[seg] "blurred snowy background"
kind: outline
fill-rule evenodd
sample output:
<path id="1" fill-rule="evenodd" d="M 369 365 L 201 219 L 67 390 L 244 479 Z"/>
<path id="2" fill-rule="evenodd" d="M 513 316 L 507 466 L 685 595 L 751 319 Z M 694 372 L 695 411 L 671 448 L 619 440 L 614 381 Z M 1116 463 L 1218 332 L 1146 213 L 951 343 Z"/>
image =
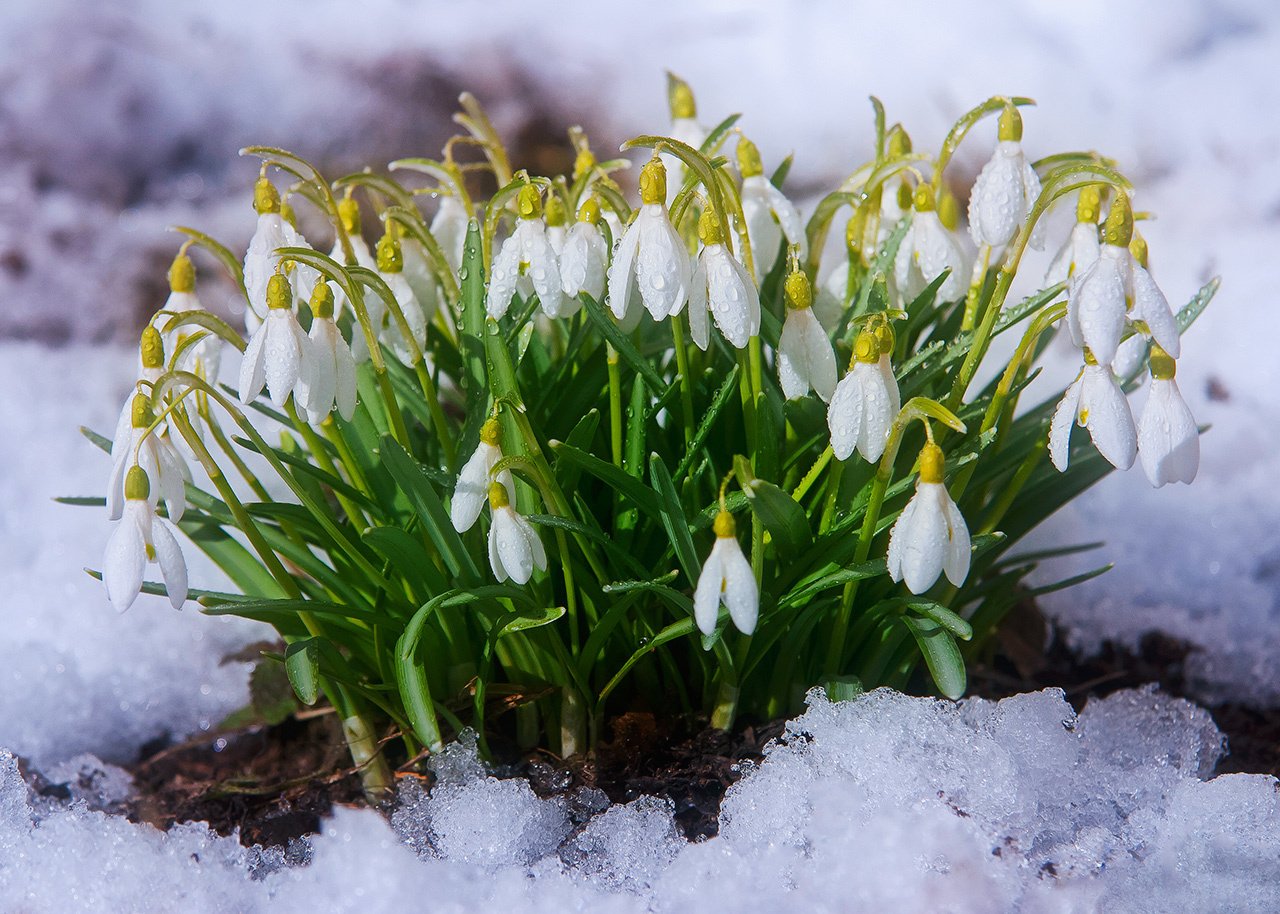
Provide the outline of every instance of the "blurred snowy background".
<path id="1" fill-rule="evenodd" d="M 52 495 L 100 493 L 107 460 L 75 432 L 81 423 L 107 432 L 132 378 L 137 329 L 165 297 L 164 270 L 176 246 L 169 223 L 197 225 L 236 248 L 250 237 L 253 166 L 234 154 L 245 143 L 283 144 L 330 172 L 439 150 L 460 89 L 479 95 L 522 163 L 544 170 L 564 161 L 564 128 L 582 123 L 600 150 L 665 125 L 664 67 L 693 83 L 704 123 L 738 110 L 769 164 L 796 150 L 789 190 L 803 199 L 840 178 L 869 153 L 872 92 L 923 148 L 935 148 L 957 115 L 991 94 L 1029 94 L 1025 143 L 1032 155 L 1091 147 L 1117 158 L 1137 185 L 1137 206 L 1160 216 L 1144 226 L 1155 276 L 1176 308 L 1213 274 L 1225 277 L 1218 300 L 1186 339 L 1178 380 L 1200 421 L 1212 424 L 1195 486 L 1152 491 L 1139 471 L 1115 475 L 1044 527 L 1039 544 L 1107 540 L 1107 548 L 1045 571 L 1049 578 L 1115 560 L 1111 574 L 1050 598 L 1048 608 L 1082 650 L 1160 629 L 1198 646 L 1187 669 L 1199 699 L 1280 702 L 1280 417 L 1277 300 L 1270 274 L 1280 239 L 1280 12 L 1273 0 L 868 2 L 725 2 L 424 4 L 398 0 L 295 3 L 9 0 L 0 6 L 0 386 L 0 694 L 0 744 L 48 769 L 81 752 L 126 762 L 146 739 L 204 729 L 245 700 L 244 667 L 220 659 L 256 635 L 253 625 L 204 618 L 145 597 L 121 618 L 81 568 L 97 565 L 109 529 L 102 514 L 52 504 Z M 21 883 L 0 863 L 8 906 L 39 911 L 37 887 L 58 880 L 57 840 L 115 849 L 137 864 L 122 884 L 143 878 L 157 857 L 185 858 L 187 845 L 85 817 L 51 819 L 36 833 L 11 825 L 0 836 L 30 866 Z M 1179 824 L 1162 845 L 1160 817 L 1181 802 L 1192 823 L 1210 814 L 1172 781 L 1156 787 L 1121 784 L 1137 821 L 1075 820 L 1086 835 L 1054 834 L 1048 818 L 1020 819 L 1029 867 L 1031 844 L 1095 841 L 1079 860 L 1097 863 L 1120 851 L 1179 854 Z M 1057 777 L 1016 746 L 1062 739 L 1065 709 L 1042 697 L 1022 724 L 1002 736 L 1008 803 L 1062 805 L 1089 780 Z M 1217 751 L 1192 712 L 1148 707 L 1151 740 L 1131 747 L 1103 735 L 1092 757 L 1164 758 L 1195 784 L 1201 769 L 1167 759 Z M 851 812 L 867 846 L 917 859 L 916 831 L 891 824 L 883 796 Z M 386 827 L 352 814 L 338 820 L 355 845 L 323 852 L 376 874 L 375 849 L 397 840 Z M 736 851 L 738 873 L 768 857 L 802 889 L 820 892 L 811 855 L 779 861 L 759 833 Z M 990 152 L 991 136 L 975 131 L 948 173 L 962 191 Z M 977 891 L 995 878 L 991 854 L 967 849 L 952 877 Z M 1232 816 L 1262 815 L 1265 789 L 1215 787 Z M 971 741 L 975 720 L 941 722 L 913 745 Z M 795 779 L 788 790 L 802 808 L 834 789 L 824 781 Z M 223 889 L 201 896 L 238 909 L 255 903 L 259 889 Z M 661 815 L 623 833 L 653 856 Z M 1255 852 L 1226 841 L 1198 865 L 1211 869 Z M 21 788 L 0 774 L 0 808 L 22 819 Z M 231 295 L 202 270 L 205 303 L 231 313 Z M 250 863 L 213 847 L 207 864 L 243 874 Z M 825 716 L 825 738 L 876 754 Z M 978 844 L 1011 828 L 995 813 L 978 825 Z M 518 866 L 489 898 L 524 896 Z M 193 864 L 175 864 L 155 878 L 191 885 Z M 600 852 L 622 873 L 635 863 L 621 845 Z M 1055 909 L 1019 887 L 1008 895 L 1029 910 Z M 924 881 L 900 897 L 920 902 L 945 890 Z M 685 866 L 686 885 L 705 885 L 690 867 L 711 866 L 709 849 Z M 948 793 L 987 790 L 958 771 Z M 799 821 L 787 849 L 820 839 Z M 764 790 L 739 794 L 740 807 L 769 803 Z M 1077 768 L 1081 744 L 1051 757 Z M 315 898 L 335 888 L 312 874 Z M 673 889 L 655 907 L 681 907 Z M 180 840 L 209 851 L 199 833 Z"/>

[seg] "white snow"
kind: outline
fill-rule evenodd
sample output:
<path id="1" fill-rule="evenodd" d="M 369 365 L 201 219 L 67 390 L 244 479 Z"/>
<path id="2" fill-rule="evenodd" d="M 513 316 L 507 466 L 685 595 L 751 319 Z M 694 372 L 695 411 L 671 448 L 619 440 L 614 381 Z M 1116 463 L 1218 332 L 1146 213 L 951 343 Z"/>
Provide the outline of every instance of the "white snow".
<path id="1" fill-rule="evenodd" d="M 10 756 L 0 757 L 0 908 L 8 910 L 374 910 L 429 905 L 435 910 L 884 910 L 1276 910 L 1280 819 L 1274 779 L 1236 774 L 1205 781 L 1222 744 L 1203 711 L 1153 694 L 1124 692 L 1076 716 L 1054 693 L 952 705 L 877 692 L 851 704 L 815 703 L 762 765 L 729 793 L 721 837 L 692 846 L 677 837 L 665 804 L 649 799 L 606 809 L 600 796 L 541 801 L 521 782 L 493 780 L 455 752 L 430 797 L 408 786 L 391 824 L 369 811 L 340 810 L 309 845 L 262 853 L 190 825 L 163 834 L 107 813 L 127 788 L 119 768 L 150 738 L 205 730 L 246 699 L 244 666 L 219 661 L 262 631 L 256 625 L 172 611 L 149 596 L 118 617 L 83 566 L 97 566 L 108 530 L 103 511 L 54 505 L 51 496 L 100 494 L 110 465 L 75 429 L 111 430 L 135 362 L 129 349 L 87 343 L 116 335 L 153 281 L 158 306 L 170 221 L 202 226 L 231 241 L 248 238 L 250 165 L 231 160 L 237 145 L 265 140 L 338 161 L 417 153 L 433 119 L 395 117 L 421 75 L 447 99 L 453 81 L 489 100 L 500 129 L 521 125 L 530 97 L 564 124 L 580 119 L 605 143 L 665 124 L 661 69 L 668 66 L 693 82 L 705 123 L 738 109 L 769 164 L 795 149 L 794 190 L 815 193 L 866 156 L 873 91 L 923 148 L 934 147 L 956 115 L 987 95 L 1016 91 L 1039 100 L 1025 119 L 1030 154 L 1094 147 L 1118 158 L 1136 183 L 1155 275 L 1176 307 L 1214 273 L 1225 277 L 1217 302 L 1187 338 L 1178 380 L 1199 420 L 1212 425 L 1196 485 L 1152 490 L 1138 471 L 1115 475 L 1046 524 L 1028 548 L 1105 539 L 1106 548 L 1044 568 L 1045 581 L 1114 560 L 1113 572 L 1045 601 L 1080 649 L 1160 630 L 1196 644 L 1187 673 L 1202 700 L 1280 701 L 1280 491 L 1273 482 L 1280 439 L 1273 260 L 1280 243 L 1279 8 L 1267 0 L 1169 0 L 1160 4 L 995 0 L 986 4 L 850 3 L 557 4 L 556 15 L 515 0 L 487 4 L 483 21 L 388 0 L 352 12 L 349 3 L 185 5 L 135 0 L 91 8 L 73 0 L 18 0 L 0 14 L 0 333 L 76 340 L 66 349 L 0 341 L 0 625 L 0 742 L 71 793 L 72 805 L 29 794 Z M 990 153 L 990 137 L 974 134 L 952 166 L 961 184 Z M 193 561 L 194 583 L 218 586 L 213 568 Z M 213 305 L 227 304 L 215 287 L 201 286 Z"/>

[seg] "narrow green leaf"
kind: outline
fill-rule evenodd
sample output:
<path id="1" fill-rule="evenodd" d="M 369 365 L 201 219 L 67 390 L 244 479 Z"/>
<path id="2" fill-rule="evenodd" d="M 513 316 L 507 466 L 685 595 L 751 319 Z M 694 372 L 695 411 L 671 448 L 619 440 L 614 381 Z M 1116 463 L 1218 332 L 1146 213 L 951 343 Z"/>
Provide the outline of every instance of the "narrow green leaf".
<path id="1" fill-rule="evenodd" d="M 918 613 L 939 624 L 957 638 L 967 641 L 971 640 L 973 636 L 973 630 L 969 623 L 946 607 L 933 601 L 918 599 L 907 599 L 906 606 L 911 610 Z"/>
<path id="2" fill-rule="evenodd" d="M 661 521 L 688 581 L 692 584 L 698 580 L 700 566 L 686 516 L 682 508 L 671 478 L 659 454 L 650 454 L 650 477 L 661 503 Z"/>
<path id="3" fill-rule="evenodd" d="M 791 553 L 807 547 L 812 541 L 812 532 L 804 508 L 787 493 L 772 483 L 756 477 L 744 490 L 753 513 L 764 525 L 780 553 Z"/>
<path id="4" fill-rule="evenodd" d="M 655 395 L 662 395 L 666 386 L 648 359 L 645 359 L 635 347 L 630 338 L 617 324 L 611 313 L 606 313 L 602 306 L 585 293 L 579 296 L 582 301 L 586 312 L 591 321 L 627 364 L 642 377 Z"/>
<path id="5" fill-rule="evenodd" d="M 480 573 L 469 551 L 456 531 L 437 493 L 418 465 L 393 437 L 387 436 L 382 439 L 381 448 L 382 462 L 409 499 L 449 571 L 463 583 L 469 583 L 480 579 Z"/>
<path id="6" fill-rule="evenodd" d="M 320 693 L 319 674 L 320 638 L 309 638 L 291 643 L 285 650 L 285 668 L 289 681 L 300 701 L 309 706 L 314 705 L 318 699 Z"/>
<path id="7" fill-rule="evenodd" d="M 967 675 L 962 655 L 951 632 L 932 619 L 924 619 L 909 615 L 896 616 L 909 630 L 919 646 L 934 682 L 943 695 L 952 699 L 958 699 L 964 694 L 967 684 Z"/>

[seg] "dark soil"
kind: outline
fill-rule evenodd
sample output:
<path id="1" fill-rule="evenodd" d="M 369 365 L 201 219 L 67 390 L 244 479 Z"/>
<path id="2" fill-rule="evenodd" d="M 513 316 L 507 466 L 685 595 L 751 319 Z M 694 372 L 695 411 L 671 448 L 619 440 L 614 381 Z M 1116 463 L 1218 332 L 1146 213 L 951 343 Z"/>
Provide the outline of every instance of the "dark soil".
<path id="1" fill-rule="evenodd" d="M 335 804 L 363 804 L 358 774 L 343 764 L 349 759 L 334 715 L 308 711 L 307 718 L 206 737 L 178 745 L 151 745 L 132 769 L 138 791 L 128 810 L 131 818 L 164 828 L 181 821 L 204 821 L 224 835 L 238 828 L 242 844 L 285 845 L 292 839 L 315 831 Z M 496 741 L 493 745 L 499 777 L 525 776 L 539 796 L 570 795 L 584 787 L 601 789 L 613 803 L 626 802 L 646 794 L 670 799 L 678 826 L 691 841 L 717 834 L 719 806 L 729 786 L 745 773 L 746 764 L 761 760 L 765 744 L 782 733 L 783 721 L 748 726 L 729 734 L 693 720 L 662 720 L 647 712 L 629 712 L 610 721 L 609 736 L 590 760 L 567 763 L 547 752 L 521 753 Z M 994 699 L 1049 687 L 1060 687 L 1078 710 L 1091 698 L 1153 682 L 1172 695 L 1185 695 L 1184 662 L 1192 650 L 1186 643 L 1152 634 L 1134 652 L 1109 644 L 1095 657 L 1076 657 L 1030 604 L 1018 607 L 1004 628 L 991 659 L 970 666 L 970 694 Z M 1224 704 L 1208 708 L 1228 738 L 1229 752 L 1216 771 L 1280 774 L 1280 710 Z M 398 742 L 386 741 L 392 763 L 403 765 L 398 777 L 424 777 L 420 765 L 394 755 Z"/>

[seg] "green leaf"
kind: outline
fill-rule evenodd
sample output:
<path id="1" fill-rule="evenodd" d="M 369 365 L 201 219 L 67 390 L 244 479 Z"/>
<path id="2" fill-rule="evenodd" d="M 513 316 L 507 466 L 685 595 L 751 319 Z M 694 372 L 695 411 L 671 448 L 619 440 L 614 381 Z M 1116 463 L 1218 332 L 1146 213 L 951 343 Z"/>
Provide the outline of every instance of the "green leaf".
<path id="1" fill-rule="evenodd" d="M 601 305 L 584 292 L 579 297 L 583 303 L 586 314 L 602 335 L 614 348 L 628 365 L 642 377 L 655 395 L 661 395 L 666 386 L 648 359 L 644 358 L 636 348 L 627 334 L 623 332 L 614 319 L 612 313 L 606 313 Z"/>
<path id="2" fill-rule="evenodd" d="M 1221 283 L 1220 277 L 1214 277 L 1199 290 L 1196 294 L 1175 316 L 1180 333 L 1184 333 L 1206 308 L 1216 293 Z"/>
<path id="3" fill-rule="evenodd" d="M 674 478 L 683 479 L 688 473 L 704 446 L 722 411 L 734 397 L 738 389 L 739 365 L 734 364 L 725 378 L 700 422 L 674 474 Z"/>
<path id="4" fill-rule="evenodd" d="M 946 607 L 933 601 L 918 599 L 907 599 L 906 607 L 935 622 L 944 628 L 957 638 L 967 641 L 971 640 L 973 636 L 973 630 L 969 623 Z"/>
<path id="5" fill-rule="evenodd" d="M 919 646 L 934 682 L 943 695 L 954 700 L 960 698 L 964 694 L 967 684 L 967 676 L 963 658 L 951 632 L 932 619 L 923 619 L 908 615 L 896 616 L 909 630 Z"/>
<path id="6" fill-rule="evenodd" d="M 700 566 L 687 520 L 670 476 L 661 458 L 656 452 L 650 455 L 650 477 L 661 503 L 661 520 L 677 557 L 690 583 L 696 582 L 699 576 Z"/>
<path id="7" fill-rule="evenodd" d="M 653 491 L 643 483 L 612 464 L 564 443 L 553 445 L 553 452 L 556 458 L 558 468 L 561 461 L 570 463 L 598 478 L 644 512 L 657 519 L 661 518 L 661 509 Z"/>
<path id="8" fill-rule="evenodd" d="M 387 436 L 382 439 L 381 448 L 382 462 L 406 495 L 449 571 L 466 584 L 480 579 L 480 573 L 470 553 L 455 529 L 437 493 L 418 465 L 393 437 Z"/>
<path id="9" fill-rule="evenodd" d="M 812 542 L 812 532 L 804 508 L 787 493 L 772 483 L 756 477 L 744 489 L 753 513 L 764 525 L 780 553 L 789 553 L 801 550 Z"/>
<path id="10" fill-rule="evenodd" d="M 540 627 L 553 623 L 565 615 L 566 609 L 562 606 L 554 606 L 550 607 L 541 607 L 535 610 L 523 612 L 513 619 L 502 626 L 495 637 L 500 638 L 513 633 Z"/>
<path id="11" fill-rule="evenodd" d="M 304 704 L 310 706 L 315 704 L 320 694 L 319 678 L 320 638 L 309 638 L 288 644 L 285 654 L 285 670 L 295 693 Z"/>

